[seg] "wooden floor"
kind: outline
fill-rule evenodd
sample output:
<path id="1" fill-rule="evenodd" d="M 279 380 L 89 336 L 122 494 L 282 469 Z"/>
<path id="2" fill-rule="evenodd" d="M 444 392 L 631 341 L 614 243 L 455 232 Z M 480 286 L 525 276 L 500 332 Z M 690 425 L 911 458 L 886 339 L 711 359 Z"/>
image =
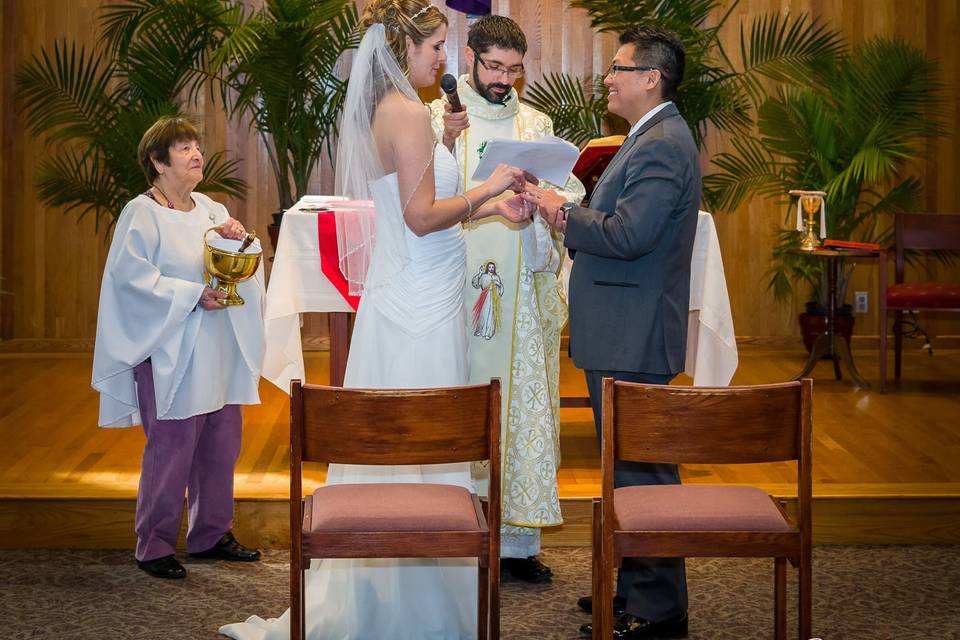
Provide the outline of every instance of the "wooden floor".
<path id="1" fill-rule="evenodd" d="M 847 498 L 928 501 L 944 528 L 958 523 L 960 509 L 960 350 L 940 351 L 931 357 L 915 352 L 905 355 L 904 380 L 882 395 L 875 391 L 855 391 L 847 381 L 834 381 L 829 363 L 821 363 L 814 372 L 814 495 L 827 510 L 829 500 Z M 12 503 L 52 500 L 129 501 L 135 496 L 144 437 L 140 428 L 116 430 L 96 429 L 97 397 L 89 386 L 92 357 L 88 354 L 4 354 L 0 354 L 0 497 L 0 531 L 17 517 Z M 265 381 L 261 385 L 262 405 L 244 408 L 244 443 L 236 474 L 236 496 L 241 501 L 273 500 L 279 509 L 288 489 L 288 403 L 286 395 Z M 590 409 L 562 410 L 560 495 L 569 504 L 599 493 L 599 460 Z M 686 482 L 756 484 L 776 495 L 791 496 L 793 472 L 790 464 L 757 466 L 685 466 L 681 471 Z M 734 384 L 786 381 L 803 366 L 803 352 L 744 350 Z M 586 395 L 582 374 L 565 360 L 562 369 L 562 395 Z M 307 354 L 308 381 L 326 381 L 327 353 L 317 352 Z M 874 350 L 856 353 L 861 373 L 875 383 L 878 369 Z M 317 468 L 309 475 L 313 485 L 322 482 L 324 470 Z M 931 535 L 934 541 L 951 540 L 940 531 Z M 574 519 L 583 516 L 582 505 L 570 511 Z M 875 506 L 876 514 L 890 507 L 889 501 Z M 900 517 L 909 519 L 909 509 Z"/>

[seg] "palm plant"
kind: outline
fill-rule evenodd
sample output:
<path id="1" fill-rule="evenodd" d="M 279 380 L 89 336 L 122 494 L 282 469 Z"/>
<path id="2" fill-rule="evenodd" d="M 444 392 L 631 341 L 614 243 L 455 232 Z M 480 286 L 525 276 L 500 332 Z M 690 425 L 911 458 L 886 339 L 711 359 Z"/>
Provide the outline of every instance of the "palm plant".
<path id="1" fill-rule="evenodd" d="M 264 140 L 277 184 L 280 209 L 286 209 L 307 192 L 309 179 L 324 151 L 330 152 L 346 91 L 346 81 L 337 77 L 336 66 L 343 53 L 358 45 L 357 14 L 353 1 L 345 0 L 267 0 L 264 7 L 253 15 L 225 39 L 213 58 L 213 68 L 225 67 L 222 86 L 223 99 L 232 117 L 249 117 L 252 125 Z"/>
<path id="2" fill-rule="evenodd" d="M 571 6 L 588 10 L 593 27 L 602 32 L 621 32 L 640 24 L 656 24 L 674 31 L 685 45 L 686 71 L 676 102 L 699 148 L 703 146 L 708 125 L 723 131 L 743 134 L 751 127 L 753 110 L 765 94 L 765 80 L 779 81 L 816 68 L 843 49 L 838 35 L 806 17 L 759 16 L 753 21 L 748 34 L 740 27 L 741 63 L 735 65 L 720 42 L 720 32 L 740 0 L 733 1 L 716 23 L 710 24 L 710 16 L 721 10 L 722 0 L 573 0 Z M 526 102 L 552 116 L 557 134 L 579 142 L 603 135 L 601 129 L 606 116 L 606 95 L 600 76 L 584 84 L 564 74 L 552 74 L 528 88 Z M 611 128 L 626 130 L 623 122 Z"/>
<path id="3" fill-rule="evenodd" d="M 944 97 L 934 64 L 920 50 L 902 41 L 875 38 L 857 47 L 849 54 L 842 54 L 796 82 L 783 77 L 784 84 L 759 106 L 758 117 L 759 136 L 731 140 L 733 150 L 715 155 L 713 162 L 721 170 L 703 179 L 720 209 L 732 210 L 749 195 L 782 199 L 789 189 L 813 189 L 826 191 L 826 225 L 831 238 L 886 243 L 892 238 L 891 212 L 911 210 L 921 201 L 921 181 L 910 173 L 912 162 L 923 157 L 927 138 L 944 133 Z M 825 295 L 821 262 L 808 260 L 787 251 L 799 245 L 799 236 L 790 225 L 793 208 L 789 207 L 774 250 L 769 285 L 778 299 L 789 297 L 795 280 L 810 282 L 819 296 Z M 850 279 L 846 270 L 841 287 Z"/>
<path id="4" fill-rule="evenodd" d="M 109 233 L 125 203 L 146 187 L 137 156 L 137 145 L 144 131 L 161 115 L 181 115 L 187 99 L 196 98 L 206 81 L 205 61 L 222 37 L 239 18 L 241 10 L 225 0 L 128 0 L 103 6 L 99 47 L 90 50 L 62 40 L 55 43 L 51 52 L 44 48 L 16 72 L 17 93 L 30 134 L 44 139 L 55 151 L 40 161 L 35 178 L 40 200 L 50 206 L 63 206 L 65 212 L 76 212 L 80 219 L 93 212 L 98 233 L 104 220 Z M 246 186 L 235 174 L 236 163 L 215 152 L 208 156 L 199 190 L 241 196 Z"/>

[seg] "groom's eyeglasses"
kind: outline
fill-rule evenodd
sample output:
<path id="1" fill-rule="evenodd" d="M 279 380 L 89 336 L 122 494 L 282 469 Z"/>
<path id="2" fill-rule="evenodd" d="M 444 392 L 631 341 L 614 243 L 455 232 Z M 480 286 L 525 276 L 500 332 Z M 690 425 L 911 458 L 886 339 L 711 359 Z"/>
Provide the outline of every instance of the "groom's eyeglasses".
<path id="1" fill-rule="evenodd" d="M 525 72 L 525 68 L 521 65 L 506 67 L 499 63 L 495 62 L 490 62 L 484 61 L 480 54 L 474 50 L 475 56 L 478 62 L 488 71 L 494 74 L 502 74 L 514 78 L 522 77 Z"/>
<path id="2" fill-rule="evenodd" d="M 657 70 L 657 67 L 645 66 L 636 66 L 620 65 L 615 63 L 610 65 L 607 71 L 607 75 L 610 77 L 615 77 L 618 72 L 647 71 Z"/>

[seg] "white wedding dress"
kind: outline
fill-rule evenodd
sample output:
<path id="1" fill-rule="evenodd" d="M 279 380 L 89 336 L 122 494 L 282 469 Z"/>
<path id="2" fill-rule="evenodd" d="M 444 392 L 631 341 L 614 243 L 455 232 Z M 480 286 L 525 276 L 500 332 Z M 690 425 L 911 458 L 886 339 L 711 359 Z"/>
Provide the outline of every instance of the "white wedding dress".
<path id="1" fill-rule="evenodd" d="M 453 386 L 468 383 L 465 311 L 462 294 L 466 266 L 464 237 L 460 226 L 418 237 L 402 225 L 407 262 L 400 271 L 380 280 L 386 284 L 365 291 L 359 306 L 346 372 L 345 387 L 406 388 Z M 314 561 L 306 577 L 306 627 L 309 640 L 456 640 L 476 638 L 477 565 L 474 559 L 429 559 L 337 560 Z M 378 466 L 330 465 L 327 483 L 424 482 L 455 484 L 471 489 L 469 463 L 443 465 L 382 467 Z M 371 184 L 376 210 L 378 240 L 372 257 L 371 272 L 388 260 L 381 249 L 393 245 L 380 235 L 394 225 L 380 224 L 384 216 L 403 216 L 396 173 L 385 176 Z M 253 615 L 246 622 L 222 626 L 219 632 L 237 640 L 287 640 L 289 636 L 289 609 L 280 618 L 265 620 Z M 438 144 L 435 151 L 436 198 L 455 196 L 462 182 L 456 161 L 446 148 Z"/>

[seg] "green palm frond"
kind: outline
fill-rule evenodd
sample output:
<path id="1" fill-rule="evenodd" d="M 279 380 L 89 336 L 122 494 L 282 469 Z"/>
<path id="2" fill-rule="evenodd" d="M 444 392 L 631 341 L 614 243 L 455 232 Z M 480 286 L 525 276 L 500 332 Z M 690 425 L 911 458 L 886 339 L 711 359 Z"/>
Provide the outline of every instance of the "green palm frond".
<path id="1" fill-rule="evenodd" d="M 879 214 L 891 214 L 899 212 L 917 211 L 922 202 L 923 194 L 923 185 L 921 180 L 915 176 L 909 176 L 899 181 L 896 185 L 884 193 L 871 189 L 864 189 L 864 195 L 871 198 L 874 202 L 864 209 L 869 214 L 875 217 Z M 892 236 L 882 234 L 877 236 L 883 242 L 890 240 Z"/>
<path id="2" fill-rule="evenodd" d="M 846 46 L 840 34 L 804 14 L 793 16 L 778 14 L 763 14 L 754 18 L 748 35 L 742 24 L 740 31 L 740 54 L 743 68 L 739 70 L 739 81 L 757 104 L 765 94 L 762 82 L 763 78 L 780 82 L 802 84 L 816 81 L 823 70 L 835 64 L 836 60 L 845 53 Z"/>
<path id="3" fill-rule="evenodd" d="M 775 300 L 782 301 L 789 299 L 793 292 L 795 282 L 803 282 L 816 290 L 823 274 L 822 263 L 791 252 L 799 246 L 799 234 L 791 228 L 777 230 L 777 239 L 772 254 L 771 268 L 767 271 L 768 283 L 768 289 L 773 293 Z M 789 207 L 787 218 L 792 216 L 793 207 Z"/>
<path id="4" fill-rule="evenodd" d="M 735 83 L 736 75 L 724 66 L 718 32 L 738 2 L 733 2 L 717 22 L 711 22 L 710 17 L 720 9 L 722 3 L 716 0 L 643 0 L 636 2 L 613 0 L 579 0 L 572 3 L 574 7 L 586 9 L 593 27 L 600 31 L 625 31 L 639 24 L 656 24 L 674 31 L 683 43 L 686 55 L 686 72 L 676 100 L 677 107 L 687 122 L 698 147 L 704 145 L 708 124 L 724 131 L 742 133 L 750 126 L 750 104 Z M 547 110 L 550 116 L 564 115 Z"/>
<path id="5" fill-rule="evenodd" d="M 207 82 L 211 68 L 211 53 L 217 49 L 228 33 L 232 32 L 242 22 L 244 15 L 242 6 L 222 0 L 132 0 L 126 3 L 110 5 L 104 9 L 105 29 L 100 39 L 101 44 L 116 58 L 131 91 L 143 95 L 147 99 L 173 99 L 186 89 L 191 100 L 196 100 L 199 91 Z"/>
<path id="6" fill-rule="evenodd" d="M 785 184 L 782 166 L 768 149 L 756 138 L 747 137 L 730 139 L 734 151 L 717 153 L 713 158 L 713 163 L 719 170 L 703 177 L 704 199 L 712 210 L 733 210 L 750 195 L 761 195 L 767 197 L 781 195 L 791 188 Z"/>
<path id="7" fill-rule="evenodd" d="M 213 49 L 243 12 L 229 0 L 129 0 L 106 5 L 101 12 L 100 48 L 92 52 L 62 41 L 54 44 L 52 55 L 44 48 L 18 70 L 16 94 L 31 134 L 46 140 L 52 154 L 40 161 L 36 179 L 40 200 L 82 218 L 92 213 L 96 218 L 95 230 L 111 229 L 124 204 L 146 188 L 136 149 L 143 132 L 161 116 L 182 115 L 179 93 L 186 91 L 194 97 L 213 75 L 206 69 Z M 204 180 L 197 189 L 241 197 L 246 187 L 236 175 L 237 164 L 216 152 L 207 158 Z"/>
<path id="8" fill-rule="evenodd" d="M 705 190 L 720 209 L 730 210 L 751 195 L 780 199 L 790 188 L 825 190 L 828 232 L 831 238 L 882 242 L 890 237 L 890 213 L 915 207 L 921 192 L 920 180 L 907 174 L 910 161 L 922 156 L 928 136 L 942 130 L 942 87 L 931 65 L 918 50 L 899 40 L 871 40 L 849 52 L 841 51 L 832 63 L 825 63 L 817 82 L 782 85 L 762 102 L 757 111 L 758 140 L 748 143 L 734 139 L 731 150 L 713 158 L 720 171 L 704 178 Z M 807 281 L 819 290 L 822 265 L 813 261 L 799 260 L 788 251 L 797 245 L 797 235 L 789 212 L 786 228 L 782 229 L 772 255 L 769 286 L 779 300 L 789 295 L 792 282 Z M 770 169 L 767 175 L 762 170 L 765 161 Z"/>
<path id="9" fill-rule="evenodd" d="M 102 218 L 107 218 L 109 228 L 125 203 L 124 192 L 105 168 L 99 156 L 92 156 L 70 149 L 66 149 L 58 154 L 42 159 L 38 166 L 36 182 L 39 198 L 48 205 L 64 207 L 64 213 L 77 213 L 80 220 L 90 213 L 95 215 L 96 220 L 95 229 L 99 231 Z"/>
<path id="10" fill-rule="evenodd" d="M 222 152 L 216 152 L 211 154 L 205 159 L 203 172 L 205 176 L 196 190 L 207 193 L 221 193 L 228 196 L 240 198 L 246 194 L 246 183 L 236 176 L 238 161 L 232 159 L 228 160 Z"/>
<path id="11" fill-rule="evenodd" d="M 601 137 L 603 117 L 607 109 L 607 99 L 605 93 L 596 90 L 602 86 L 596 79 L 588 90 L 582 82 L 568 75 L 549 72 L 541 80 L 526 88 L 523 100 L 535 108 L 551 116 L 555 134 L 579 146 L 593 138 Z"/>
<path id="12" fill-rule="evenodd" d="M 719 68 L 701 63 L 691 65 L 688 69 L 686 79 L 679 89 L 676 100 L 677 107 L 689 126 L 696 144 L 700 149 L 704 144 L 708 128 L 710 124 L 722 131 L 744 133 L 752 122 L 750 115 L 751 104 L 733 82 L 729 82 L 731 75 Z"/>
<path id="13" fill-rule="evenodd" d="M 659 0 L 573 0 L 570 6 L 586 10 L 591 19 L 591 26 L 599 32 L 620 32 L 625 31 L 639 24 L 658 23 L 678 33 L 703 24 L 722 3 L 718 0 L 683 0 L 677 1 Z M 737 5 L 738 1 L 731 4 Z"/>
<path id="14" fill-rule="evenodd" d="M 212 64 L 225 66 L 221 95 L 231 117 L 247 117 L 266 142 L 277 184 L 281 208 L 287 208 L 307 191 L 309 178 L 324 150 L 329 153 L 337 132 L 337 123 L 346 93 L 346 82 L 336 76 L 336 66 L 344 52 L 357 46 L 359 42 L 357 13 L 354 4 L 345 0 L 268 0 L 262 9 L 246 20 L 224 39 L 224 45 L 212 56 Z"/>
<path id="15" fill-rule="evenodd" d="M 104 131 L 111 128 L 118 105 L 117 93 L 109 88 L 116 67 L 101 55 L 59 40 L 54 46 L 52 58 L 44 49 L 21 67 L 16 74 L 17 94 L 25 113 L 25 119 L 32 136 L 46 135 L 49 141 L 72 139 L 94 140 Z"/>
<path id="16" fill-rule="evenodd" d="M 874 38 L 862 44 L 841 71 L 841 81 L 846 80 L 857 103 L 857 111 L 866 114 L 894 114 L 899 117 L 899 127 L 909 127 L 907 135 L 941 135 L 945 132 L 942 122 L 946 106 L 943 83 L 937 78 L 935 63 L 924 56 L 922 51 L 901 40 Z"/>

